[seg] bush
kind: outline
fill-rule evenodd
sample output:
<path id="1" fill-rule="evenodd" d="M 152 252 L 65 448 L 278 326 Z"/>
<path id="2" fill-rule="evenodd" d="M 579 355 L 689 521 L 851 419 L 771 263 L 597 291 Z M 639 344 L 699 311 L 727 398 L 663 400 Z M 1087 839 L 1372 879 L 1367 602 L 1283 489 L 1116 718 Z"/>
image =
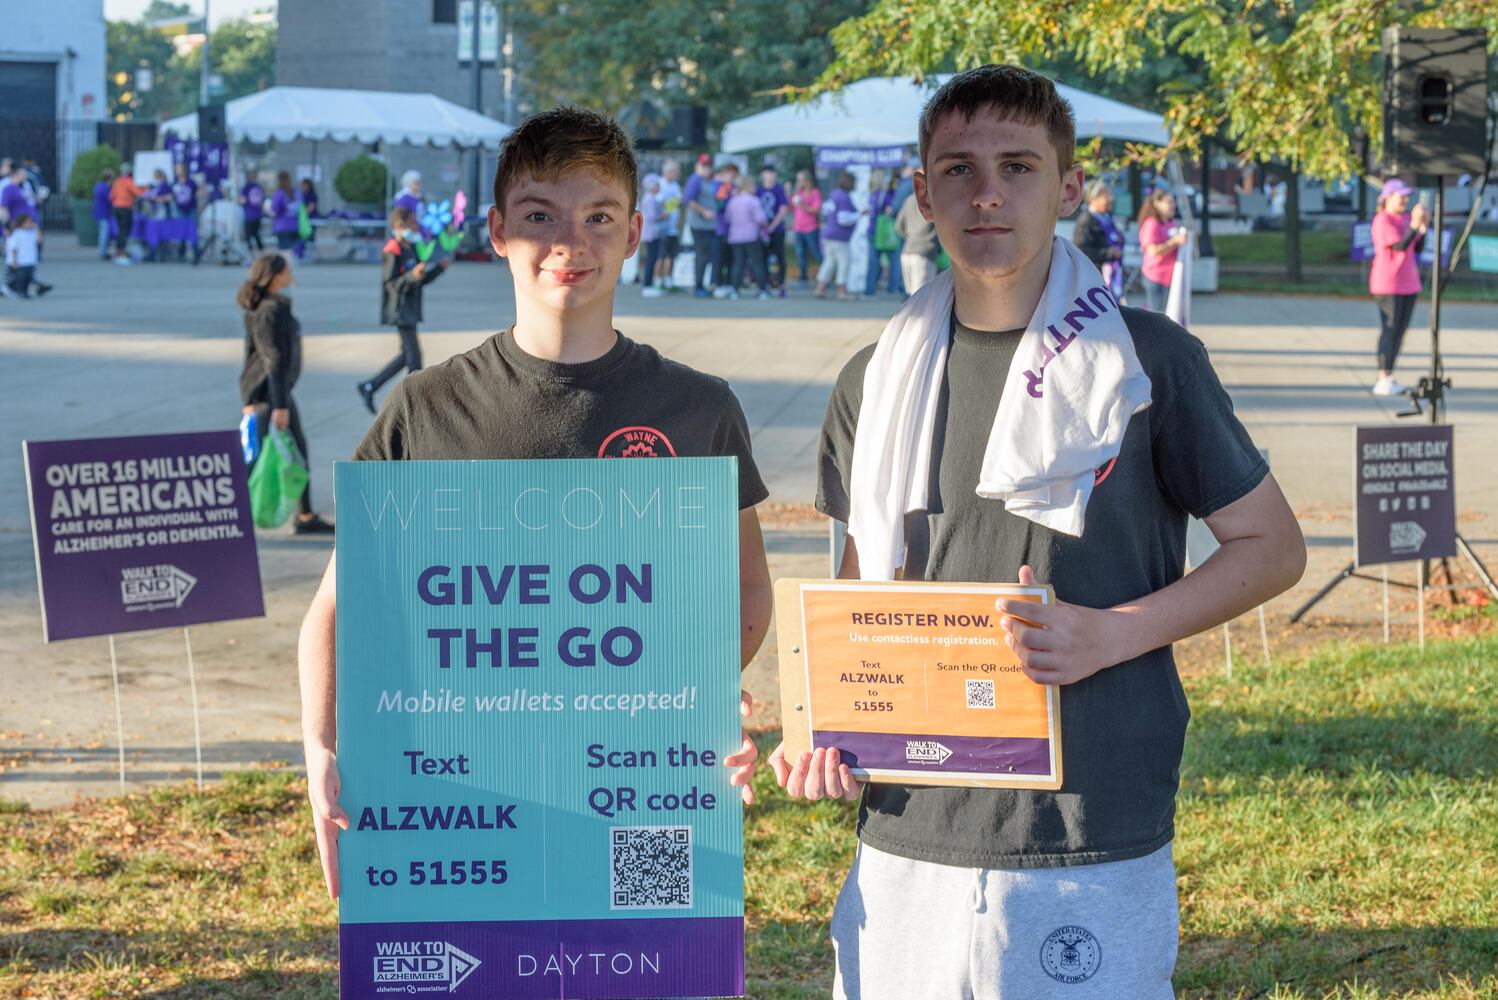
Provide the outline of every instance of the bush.
<path id="1" fill-rule="evenodd" d="M 106 168 L 117 172 L 122 162 L 121 154 L 108 144 L 96 146 L 77 155 L 74 160 L 67 180 L 67 193 L 70 198 L 84 200 L 91 199 L 94 187 L 99 180 L 101 172 Z"/>
<path id="2" fill-rule="evenodd" d="M 361 155 L 342 163 L 335 176 L 334 187 L 338 194 L 345 202 L 360 204 L 384 204 L 388 174 L 385 165 L 366 155 Z"/>

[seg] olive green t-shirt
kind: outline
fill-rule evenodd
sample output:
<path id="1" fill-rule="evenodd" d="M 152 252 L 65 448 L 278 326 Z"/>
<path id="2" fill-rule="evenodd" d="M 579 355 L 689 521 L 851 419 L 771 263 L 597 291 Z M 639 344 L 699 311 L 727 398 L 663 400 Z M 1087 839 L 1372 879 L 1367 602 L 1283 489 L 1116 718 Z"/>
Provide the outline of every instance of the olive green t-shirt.
<path id="1" fill-rule="evenodd" d="M 1121 312 L 1152 386 L 1151 405 L 1130 419 L 1118 458 L 1099 470 L 1080 539 L 1006 512 L 1003 503 L 975 493 L 983 456 L 1021 331 L 978 332 L 954 323 L 937 416 L 928 512 L 909 518 L 907 576 L 924 565 L 924 579 L 965 582 L 1015 582 L 1026 563 L 1061 601 L 1099 609 L 1138 599 L 1183 577 L 1187 514 L 1203 518 L 1246 495 L 1267 476 L 1267 466 L 1237 417 L 1201 342 L 1161 315 L 1124 307 Z M 914 859 L 970 867 L 1049 867 L 1132 859 L 1152 852 L 1171 840 L 1180 763 L 1189 710 L 1169 646 L 1107 669 L 1061 690 L 1064 785 L 1058 792 L 868 784 L 860 810 L 859 838 L 877 849 Z M 823 427 L 819 459 L 817 508 L 846 522 L 854 439 L 871 346 L 853 357 L 838 377 Z"/>

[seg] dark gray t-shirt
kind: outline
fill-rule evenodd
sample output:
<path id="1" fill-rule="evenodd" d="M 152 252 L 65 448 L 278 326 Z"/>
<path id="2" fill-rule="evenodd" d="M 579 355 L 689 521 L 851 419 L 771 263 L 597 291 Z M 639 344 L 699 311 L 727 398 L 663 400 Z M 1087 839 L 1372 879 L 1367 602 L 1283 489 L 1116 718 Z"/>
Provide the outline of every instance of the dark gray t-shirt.
<path id="1" fill-rule="evenodd" d="M 752 457 L 750 434 L 739 402 L 726 382 L 662 357 L 655 349 L 619 335 L 614 347 L 601 358 L 578 364 L 557 363 L 530 356 L 519 347 L 508 329 L 469 351 L 408 376 L 393 391 L 353 456 L 357 460 L 388 460 L 685 457 L 731 456 L 738 459 L 739 509 L 754 506 L 769 495 Z"/>
<path id="2" fill-rule="evenodd" d="M 1001 502 L 979 498 L 975 492 L 983 454 L 1021 331 L 988 334 L 955 325 L 943 381 L 928 514 L 909 518 L 907 573 L 923 565 L 926 580 L 1012 583 L 1025 563 L 1066 602 L 1100 609 L 1144 597 L 1183 577 L 1187 513 L 1203 518 L 1251 492 L 1269 470 L 1238 419 L 1201 342 L 1161 315 L 1124 307 L 1122 314 L 1152 385 L 1152 405 L 1130 419 L 1118 459 L 1099 470 L 1082 538 L 1069 537 L 1007 512 Z M 1169 646 L 1097 673 L 1060 691 L 1065 784 L 1058 792 L 873 785 L 867 786 L 858 820 L 861 840 L 880 850 L 919 860 L 970 867 L 1048 867 L 1124 860 L 1149 854 L 1171 840 L 1180 761 L 1189 711 Z M 871 345 L 858 353 L 840 373 L 824 423 L 819 460 L 817 508 L 846 522 L 853 442 Z"/>

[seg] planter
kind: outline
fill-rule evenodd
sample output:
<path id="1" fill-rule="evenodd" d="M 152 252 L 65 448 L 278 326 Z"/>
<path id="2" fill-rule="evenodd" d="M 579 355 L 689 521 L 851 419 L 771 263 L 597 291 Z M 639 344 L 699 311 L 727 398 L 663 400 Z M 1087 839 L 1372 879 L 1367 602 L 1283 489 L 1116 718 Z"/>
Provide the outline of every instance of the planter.
<path id="1" fill-rule="evenodd" d="M 81 246 L 92 247 L 97 245 L 99 233 L 99 222 L 93 218 L 93 203 L 91 199 L 82 199 L 70 198 L 69 202 L 75 231 Z"/>

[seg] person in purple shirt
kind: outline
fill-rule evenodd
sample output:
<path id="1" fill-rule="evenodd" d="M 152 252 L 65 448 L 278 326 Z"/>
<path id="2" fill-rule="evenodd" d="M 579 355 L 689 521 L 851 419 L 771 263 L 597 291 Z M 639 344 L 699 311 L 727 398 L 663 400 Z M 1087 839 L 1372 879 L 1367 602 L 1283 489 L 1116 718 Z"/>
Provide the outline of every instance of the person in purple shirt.
<path id="1" fill-rule="evenodd" d="M 824 204 L 823 211 L 825 219 L 822 232 L 824 247 L 824 262 L 818 270 L 816 296 L 820 298 L 826 297 L 827 285 L 834 283 L 838 285 L 838 298 L 845 301 L 851 298 L 847 288 L 849 267 L 850 243 L 859 215 L 850 193 L 855 185 L 854 177 L 846 171 L 839 176 L 835 187 Z"/>
<path id="2" fill-rule="evenodd" d="M 271 197 L 269 214 L 272 220 L 272 229 L 279 250 L 290 250 L 296 244 L 298 223 L 295 194 L 290 174 L 284 170 L 277 173 L 277 186 Z"/>
<path id="3" fill-rule="evenodd" d="M 10 172 L 10 182 L 0 189 L 0 207 L 4 208 L 8 218 L 12 223 L 22 217 L 36 217 L 35 201 L 26 182 L 26 171 L 21 165 L 15 165 Z"/>
<path id="4" fill-rule="evenodd" d="M 114 172 L 106 168 L 101 172 L 99 181 L 93 190 L 93 218 L 98 224 L 99 231 L 98 240 L 98 255 L 101 260 L 111 260 L 109 249 L 112 233 L 113 213 L 110 198 L 110 192 L 114 177 Z"/>
<path id="5" fill-rule="evenodd" d="M 196 220 L 198 212 L 198 183 L 189 175 L 186 163 L 177 163 L 174 168 L 175 178 L 171 185 L 173 214 L 179 218 Z M 188 241 L 182 240 L 175 243 L 178 254 L 181 259 L 186 259 Z M 196 243 L 194 243 L 194 266 L 199 262 L 200 254 Z"/>
<path id="6" fill-rule="evenodd" d="M 393 208 L 410 210 L 419 221 L 423 213 L 422 186 L 422 176 L 417 170 L 407 170 L 402 177 L 402 189 L 395 199 Z"/>
<path id="7" fill-rule="evenodd" d="M 258 253 L 265 249 L 260 233 L 264 211 L 265 191 L 252 174 L 247 174 L 245 183 L 241 189 L 238 199 L 243 211 L 244 227 L 244 239 L 248 247 L 252 247 Z"/>
<path id="8" fill-rule="evenodd" d="M 778 180 L 777 171 L 772 164 L 766 163 L 761 168 L 759 185 L 756 192 L 767 219 L 768 235 L 765 240 L 765 261 L 770 285 L 777 289 L 780 297 L 785 297 L 784 281 L 785 261 L 785 220 L 789 212 L 789 200 L 784 187 Z"/>
<path id="9" fill-rule="evenodd" d="M 868 263 L 864 294 L 869 297 L 876 296 L 881 271 L 887 269 L 886 290 L 891 294 L 904 294 L 900 287 L 900 271 L 898 259 L 898 242 L 892 247 L 881 249 L 878 245 L 879 219 L 887 216 L 886 232 L 893 230 L 899 177 L 876 170 L 871 177 L 870 200 L 868 209 L 869 223 L 867 234 L 868 250 Z"/>

